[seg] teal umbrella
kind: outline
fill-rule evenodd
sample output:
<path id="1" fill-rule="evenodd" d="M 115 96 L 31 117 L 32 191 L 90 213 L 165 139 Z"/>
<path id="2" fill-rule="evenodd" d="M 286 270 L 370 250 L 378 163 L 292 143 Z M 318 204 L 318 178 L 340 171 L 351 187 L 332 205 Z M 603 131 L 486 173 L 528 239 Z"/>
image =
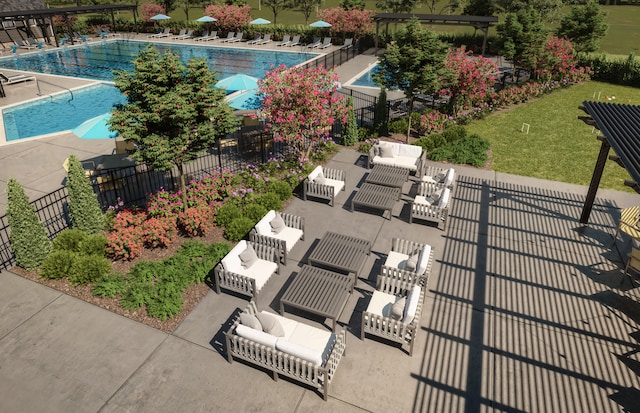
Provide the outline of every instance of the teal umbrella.
<path id="1" fill-rule="evenodd" d="M 214 22 L 218 20 L 214 18 L 206 15 L 201 17 L 196 20 L 198 22 L 208 23 L 209 22 Z"/>
<path id="2" fill-rule="evenodd" d="M 258 78 L 250 76 L 243 74 L 238 74 L 225 78 L 219 81 L 215 84 L 215 88 L 224 89 L 228 92 L 232 92 L 241 90 L 245 90 L 254 89 L 258 88 Z"/>
<path id="3" fill-rule="evenodd" d="M 164 14 L 158 14 L 156 15 L 151 17 L 150 19 L 153 20 L 166 20 L 171 19 L 171 17 Z"/>
<path id="4" fill-rule="evenodd" d="M 72 133 L 81 138 L 86 139 L 103 139 L 114 138 L 118 135 L 118 131 L 111 131 L 106 123 L 111 117 L 111 113 L 106 113 L 90 119 L 84 122 L 72 130 Z"/>
<path id="5" fill-rule="evenodd" d="M 257 18 L 257 19 L 250 21 L 249 24 L 256 25 L 266 25 L 271 23 L 271 21 L 261 18 Z"/>
<path id="6" fill-rule="evenodd" d="M 332 26 L 330 23 L 320 20 L 315 22 L 314 22 L 309 25 L 310 27 L 323 28 L 328 28 Z"/>

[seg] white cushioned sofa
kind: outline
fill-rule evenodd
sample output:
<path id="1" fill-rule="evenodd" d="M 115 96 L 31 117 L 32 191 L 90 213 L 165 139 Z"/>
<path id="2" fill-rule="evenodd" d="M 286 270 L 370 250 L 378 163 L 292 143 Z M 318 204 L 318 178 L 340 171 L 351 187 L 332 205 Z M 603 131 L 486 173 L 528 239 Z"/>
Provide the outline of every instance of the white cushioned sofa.
<path id="1" fill-rule="evenodd" d="M 416 177 L 420 177 L 423 175 L 426 159 L 426 154 L 420 146 L 405 144 L 394 142 L 381 141 L 377 144 L 372 146 L 369 152 L 368 160 L 367 164 L 368 168 L 378 164 L 395 166 L 405 168 L 415 172 Z"/>
<path id="2" fill-rule="evenodd" d="M 214 272 L 216 292 L 220 294 L 222 288 L 240 293 L 251 297 L 257 301 L 259 292 L 273 275 L 280 272 L 279 261 L 279 255 L 275 248 L 269 246 L 242 240 L 214 267 Z"/>
<path id="3" fill-rule="evenodd" d="M 304 218 L 282 212 L 277 212 L 271 209 L 254 227 L 249 234 L 249 239 L 253 242 L 269 246 L 277 250 L 279 258 L 283 265 L 286 265 L 286 261 L 287 255 L 299 240 L 304 240 Z"/>
<path id="4" fill-rule="evenodd" d="M 316 388 L 322 393 L 324 400 L 327 400 L 330 384 L 346 348 L 346 334 L 343 329 L 337 334 L 318 328 L 266 311 L 258 311 L 255 302 L 250 302 L 246 309 L 235 319 L 231 328 L 225 334 L 228 362 L 232 363 L 234 357 L 273 371 L 274 380 L 278 380 L 278 375 L 284 375 L 302 383 Z"/>
<path id="5" fill-rule="evenodd" d="M 446 224 L 452 200 L 452 192 L 450 188 L 445 187 L 441 184 L 437 184 L 426 182 L 420 182 L 417 194 L 414 199 L 410 203 L 410 208 L 409 223 L 413 223 L 414 218 L 437 223 L 438 227 L 442 224 L 442 230 L 446 230 Z"/>
<path id="6" fill-rule="evenodd" d="M 381 268 L 381 275 L 392 279 L 396 279 L 425 286 L 431 271 L 434 253 L 433 249 L 430 245 L 393 237 L 391 250 Z"/>
<path id="7" fill-rule="evenodd" d="M 377 280 L 377 286 L 365 311 L 362 316 L 361 339 L 364 340 L 366 333 L 392 341 L 400 343 L 403 347 L 408 345 L 408 354 L 412 356 L 414 343 L 419 329 L 426 287 L 396 279 L 380 276 Z"/>
<path id="8" fill-rule="evenodd" d="M 305 180 L 303 186 L 303 198 L 306 202 L 308 196 L 330 200 L 330 205 L 335 206 L 335 198 L 340 191 L 345 191 L 346 183 L 346 172 L 342 170 L 329 168 L 323 168 L 320 164 L 311 172 Z"/>

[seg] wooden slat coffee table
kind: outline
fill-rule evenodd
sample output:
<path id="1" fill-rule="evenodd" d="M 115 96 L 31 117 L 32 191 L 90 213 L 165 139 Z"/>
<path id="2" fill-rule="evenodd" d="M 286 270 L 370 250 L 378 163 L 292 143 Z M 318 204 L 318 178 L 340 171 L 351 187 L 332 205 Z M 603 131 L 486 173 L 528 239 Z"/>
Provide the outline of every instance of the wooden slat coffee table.
<path id="1" fill-rule="evenodd" d="M 351 205 L 351 211 L 353 212 L 355 206 L 359 206 L 383 210 L 383 216 L 387 210 L 389 213 L 389 220 L 391 220 L 393 207 L 400 197 L 401 189 L 392 187 L 373 184 L 369 183 L 364 183 L 354 196 Z"/>
<path id="2" fill-rule="evenodd" d="M 332 331 L 336 331 L 337 320 L 344 309 L 353 289 L 354 278 L 352 274 L 346 275 L 337 273 L 308 265 L 304 265 L 280 300 L 280 314 L 283 315 L 285 305 L 327 318 L 332 319 Z"/>
<path id="3" fill-rule="evenodd" d="M 327 231 L 310 255 L 308 261 L 310 265 L 323 267 L 354 274 L 354 284 L 365 261 L 371 250 L 371 242 L 368 240 L 342 234 Z"/>
<path id="4" fill-rule="evenodd" d="M 410 173 L 409 169 L 388 165 L 381 165 L 379 164 L 375 166 L 367 176 L 365 180 L 368 183 L 393 187 L 402 189 L 403 185 L 408 179 Z"/>

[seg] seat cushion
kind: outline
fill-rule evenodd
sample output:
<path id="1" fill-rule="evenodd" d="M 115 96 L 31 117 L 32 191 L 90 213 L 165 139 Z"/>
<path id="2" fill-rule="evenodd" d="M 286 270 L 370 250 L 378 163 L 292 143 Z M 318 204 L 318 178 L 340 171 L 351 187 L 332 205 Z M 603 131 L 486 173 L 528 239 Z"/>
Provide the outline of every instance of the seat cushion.
<path id="1" fill-rule="evenodd" d="M 429 206 L 432 206 L 431 199 L 421 195 L 417 195 L 414 200 L 414 203 L 417 204 Z"/>
<path id="2" fill-rule="evenodd" d="M 388 254 L 384 264 L 384 266 L 396 268 L 400 269 L 404 269 L 406 261 L 409 257 L 409 255 L 394 251 L 390 251 Z"/>
<path id="3" fill-rule="evenodd" d="M 417 265 L 416 272 L 419 275 L 423 275 L 426 271 L 428 266 L 431 253 L 431 246 L 429 245 L 425 245 L 421 251 L 420 254 Z"/>
<path id="4" fill-rule="evenodd" d="M 313 350 L 306 347 L 282 338 L 278 338 L 276 342 L 276 349 L 290 355 L 312 363 L 317 366 L 321 366 L 323 362 L 322 357 L 322 353 Z"/>
<path id="5" fill-rule="evenodd" d="M 453 168 L 449 168 L 446 172 L 446 174 L 442 182 L 443 182 L 445 186 L 449 186 L 452 185 L 455 178 L 455 171 Z"/>
<path id="6" fill-rule="evenodd" d="M 254 329 L 240 323 L 235 330 L 236 334 L 246 339 L 263 345 L 276 350 L 276 345 L 278 338 L 270 334 L 266 333 L 261 330 Z"/>
<path id="7" fill-rule="evenodd" d="M 392 305 L 403 298 L 376 290 L 373 294 L 367 308 L 366 312 L 372 314 L 387 318 L 390 316 L 391 308 Z"/>
<path id="8" fill-rule="evenodd" d="M 249 268 L 244 268 L 240 267 L 240 270 L 235 273 L 254 279 L 256 282 L 256 288 L 259 292 L 263 286 L 264 286 L 271 276 L 273 274 L 277 271 L 277 264 L 266 260 L 258 259 L 256 263 Z"/>
<path id="9" fill-rule="evenodd" d="M 412 322 L 416 314 L 417 308 L 419 303 L 421 291 L 421 287 L 417 285 L 414 285 L 409 294 L 407 298 L 407 302 L 404 315 L 403 322 L 408 324 Z"/>
<path id="10" fill-rule="evenodd" d="M 256 232 L 260 235 L 272 235 L 272 229 L 270 223 L 275 217 L 277 211 L 271 210 L 255 225 Z"/>
<path id="11" fill-rule="evenodd" d="M 221 261 L 222 264 L 225 270 L 234 273 L 238 273 L 243 270 L 241 261 L 239 257 L 240 253 L 244 251 L 248 245 L 245 240 L 240 240 L 232 249 Z"/>
<path id="12" fill-rule="evenodd" d="M 286 249 L 289 253 L 293 247 L 297 242 L 297 241 L 301 239 L 303 235 L 303 231 L 301 229 L 290 227 L 285 227 L 283 230 L 276 234 L 270 234 L 269 236 L 280 240 L 284 240 L 286 243 Z"/>
<path id="13" fill-rule="evenodd" d="M 334 196 L 336 196 L 344 187 L 346 182 L 339 180 L 327 178 L 326 181 L 326 185 L 329 185 L 333 187 L 334 191 Z"/>
<path id="14" fill-rule="evenodd" d="M 445 188 L 442 193 L 438 201 L 438 206 L 439 208 L 443 208 L 447 207 L 449 202 L 450 196 L 450 190 L 449 188 Z"/>

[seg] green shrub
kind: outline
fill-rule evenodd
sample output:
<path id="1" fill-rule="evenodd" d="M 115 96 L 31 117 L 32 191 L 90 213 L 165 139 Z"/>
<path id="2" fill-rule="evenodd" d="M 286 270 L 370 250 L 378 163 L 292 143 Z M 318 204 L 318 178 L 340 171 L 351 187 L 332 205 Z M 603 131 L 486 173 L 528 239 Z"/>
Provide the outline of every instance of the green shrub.
<path id="1" fill-rule="evenodd" d="M 463 126 L 457 125 L 452 125 L 444 130 L 441 135 L 446 142 L 451 142 L 467 137 L 467 130 Z"/>
<path id="2" fill-rule="evenodd" d="M 177 254 L 181 255 L 190 259 L 194 258 L 203 257 L 207 254 L 207 247 L 202 241 L 196 240 L 188 240 L 182 244 L 177 253 Z"/>
<path id="3" fill-rule="evenodd" d="M 257 197 L 256 202 L 261 205 L 266 209 L 265 213 L 270 210 L 276 210 L 276 211 L 280 210 L 282 206 L 282 202 L 279 196 L 274 192 L 267 192 Z M 258 217 L 257 221 L 262 218 L 263 214 L 262 216 Z M 246 214 L 246 207 L 245 212 Z"/>
<path id="4" fill-rule="evenodd" d="M 281 201 L 285 201 L 292 197 L 293 192 L 291 186 L 285 181 L 277 180 L 273 180 L 269 185 L 269 192 L 276 193 Z"/>
<path id="5" fill-rule="evenodd" d="M 62 250 L 58 250 L 52 252 L 44 261 L 41 268 L 40 275 L 42 278 L 49 279 L 59 279 L 69 277 L 73 277 L 74 273 L 73 272 L 76 268 L 75 262 L 78 258 L 78 254 L 72 251 Z"/>
<path id="6" fill-rule="evenodd" d="M 216 214 L 216 224 L 219 226 L 223 226 L 225 227 L 229 225 L 231 221 L 242 216 L 242 212 L 239 206 L 232 202 L 226 202 L 223 206 L 219 208 Z"/>
<path id="7" fill-rule="evenodd" d="M 347 121 L 342 130 L 343 144 L 346 146 L 354 146 L 358 141 L 359 135 L 357 121 L 355 116 L 353 98 L 350 96 L 348 96 L 347 101 L 348 112 Z"/>
<path id="8" fill-rule="evenodd" d="M 95 234 L 86 237 L 82 242 L 79 247 L 79 253 L 86 255 L 94 255 L 104 257 L 106 254 L 107 239 L 103 236 L 99 234 Z"/>
<path id="9" fill-rule="evenodd" d="M 88 234 L 94 234 L 103 230 L 105 221 L 97 197 L 81 163 L 76 156 L 72 154 L 68 159 L 68 169 L 66 185 L 68 190 L 69 198 L 68 206 L 72 227 Z"/>
<path id="10" fill-rule="evenodd" d="M 94 296 L 98 296 L 106 298 L 114 298 L 118 295 L 122 294 L 127 289 L 128 285 L 123 273 L 110 273 L 95 281 L 92 287 L 92 293 Z"/>
<path id="11" fill-rule="evenodd" d="M 106 258 L 95 255 L 78 255 L 73 264 L 72 273 L 69 277 L 70 282 L 75 285 L 85 285 L 99 279 L 108 274 L 111 270 L 111 263 Z"/>
<path id="12" fill-rule="evenodd" d="M 127 290 L 123 294 L 120 303 L 125 310 L 134 311 L 150 302 L 154 291 L 153 285 L 148 283 L 140 282 L 135 282 L 130 284 Z"/>
<path id="13" fill-rule="evenodd" d="M 214 264 L 220 261 L 232 248 L 230 244 L 226 242 L 219 242 L 210 244 L 207 248 L 208 256 L 214 263 Z"/>
<path id="14" fill-rule="evenodd" d="M 156 277 L 160 275 L 164 269 L 164 264 L 160 261 L 140 261 L 132 266 L 129 273 L 129 277 L 132 281 L 144 283 L 145 282 L 151 282 L 156 279 Z"/>
<path id="15" fill-rule="evenodd" d="M 450 142 L 432 151 L 429 156 L 432 160 L 439 161 L 446 161 L 458 164 L 466 164 L 478 167 L 484 166 L 488 158 L 487 152 L 490 147 L 489 142 L 474 134 L 453 142 Z"/>
<path id="16" fill-rule="evenodd" d="M 408 127 L 408 123 L 406 118 L 402 118 L 404 119 L 400 119 L 389 122 L 388 130 L 392 133 L 399 133 L 406 134 Z"/>
<path id="17" fill-rule="evenodd" d="M 153 317 L 164 321 L 168 318 L 171 318 L 180 312 L 183 306 L 182 291 L 175 283 L 163 283 L 157 285 L 154 291 L 146 305 L 148 314 Z"/>
<path id="18" fill-rule="evenodd" d="M 45 261 L 51 250 L 51 244 L 44 226 L 40 221 L 34 207 L 29 202 L 28 198 L 19 182 L 13 178 L 9 178 L 7 185 L 7 210 L 6 214 L 9 226 L 11 231 L 9 237 L 10 243 L 18 266 L 28 270 L 32 270 L 38 268 Z"/>
<path id="19" fill-rule="evenodd" d="M 256 221 L 250 219 L 250 218 L 242 216 L 231 221 L 231 222 L 225 229 L 225 237 L 231 241 L 236 242 L 244 238 L 254 225 L 255 225 Z"/>
<path id="20" fill-rule="evenodd" d="M 374 130 L 381 135 L 387 135 L 388 131 L 388 119 L 387 98 L 386 89 L 382 87 L 379 94 L 375 107 L 374 112 Z M 360 140 L 365 140 L 361 138 Z"/>
<path id="21" fill-rule="evenodd" d="M 62 250 L 74 252 L 80 252 L 81 246 L 87 239 L 87 234 L 79 230 L 75 229 L 68 229 L 61 232 L 53 241 L 53 250 L 56 251 Z"/>
<path id="22" fill-rule="evenodd" d="M 633 52 L 626 56 L 613 56 L 605 54 L 596 54 L 580 53 L 577 55 L 578 59 L 577 66 L 589 66 L 593 71 L 592 80 L 622 85 L 627 85 L 636 87 L 640 87 L 640 59 L 636 58 Z"/>
<path id="23" fill-rule="evenodd" d="M 268 211 L 264 206 L 256 203 L 252 204 L 246 206 L 243 212 L 243 215 L 248 218 L 257 223 Z"/>

